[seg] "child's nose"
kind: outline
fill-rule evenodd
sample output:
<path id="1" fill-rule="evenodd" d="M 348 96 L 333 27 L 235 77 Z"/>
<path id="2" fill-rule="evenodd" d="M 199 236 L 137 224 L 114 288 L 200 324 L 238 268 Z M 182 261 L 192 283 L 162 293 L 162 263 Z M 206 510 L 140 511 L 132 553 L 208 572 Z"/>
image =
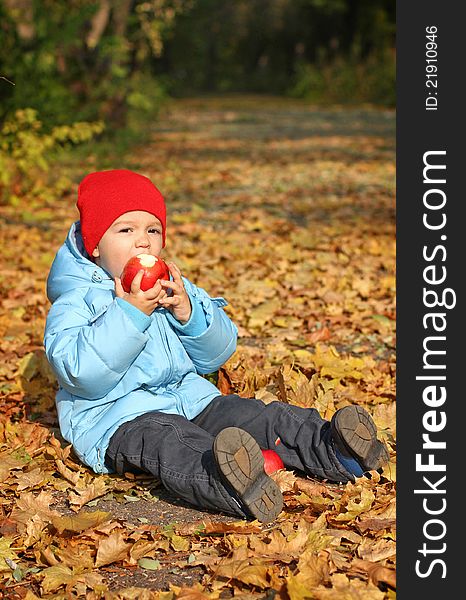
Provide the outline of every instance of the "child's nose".
<path id="1" fill-rule="evenodd" d="M 139 235 L 136 241 L 136 245 L 139 247 L 144 247 L 146 248 L 150 246 L 150 241 L 149 237 L 147 233 L 146 233 Z"/>

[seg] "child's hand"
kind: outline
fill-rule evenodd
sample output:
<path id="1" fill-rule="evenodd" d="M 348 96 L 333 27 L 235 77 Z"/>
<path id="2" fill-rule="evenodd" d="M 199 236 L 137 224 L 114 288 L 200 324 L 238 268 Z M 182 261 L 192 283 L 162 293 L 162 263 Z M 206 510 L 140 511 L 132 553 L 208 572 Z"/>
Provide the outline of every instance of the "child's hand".
<path id="1" fill-rule="evenodd" d="M 120 277 L 115 277 L 115 293 L 117 297 L 125 300 L 140 310 L 148 316 L 150 316 L 155 309 L 160 306 L 163 306 L 162 300 L 167 297 L 167 292 L 162 287 L 160 281 L 157 281 L 154 286 L 146 291 L 141 290 L 140 286 L 144 271 L 142 270 L 137 273 L 132 282 L 130 292 L 128 293 L 123 290 Z"/>
<path id="2" fill-rule="evenodd" d="M 181 272 L 177 266 L 171 262 L 167 264 L 173 279 L 172 281 L 160 280 L 161 285 L 164 289 L 172 291 L 172 294 L 166 296 L 160 299 L 160 304 L 169 310 L 172 314 L 181 324 L 185 324 L 190 318 L 192 310 L 190 299 L 185 289 L 181 276 Z"/>

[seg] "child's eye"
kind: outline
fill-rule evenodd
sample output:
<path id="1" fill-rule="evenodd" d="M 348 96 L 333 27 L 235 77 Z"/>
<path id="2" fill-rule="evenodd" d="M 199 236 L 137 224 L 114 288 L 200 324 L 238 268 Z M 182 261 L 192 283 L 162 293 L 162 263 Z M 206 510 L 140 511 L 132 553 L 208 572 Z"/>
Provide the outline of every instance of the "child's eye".
<path id="1" fill-rule="evenodd" d="M 149 233 L 155 234 L 159 234 L 161 233 L 159 229 L 153 228 L 151 229 L 149 229 Z"/>
<path id="2" fill-rule="evenodd" d="M 127 227 L 125 228 L 123 228 L 119 230 L 119 232 L 126 233 L 126 232 L 130 232 L 131 230 L 131 228 Z"/>

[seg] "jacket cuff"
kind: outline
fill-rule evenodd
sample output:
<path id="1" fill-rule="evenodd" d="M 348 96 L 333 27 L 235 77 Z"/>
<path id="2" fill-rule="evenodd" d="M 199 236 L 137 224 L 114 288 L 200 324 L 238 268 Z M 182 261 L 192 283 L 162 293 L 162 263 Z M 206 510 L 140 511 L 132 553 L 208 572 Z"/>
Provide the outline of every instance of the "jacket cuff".
<path id="1" fill-rule="evenodd" d="M 116 298 L 116 301 L 125 313 L 131 320 L 137 329 L 142 333 L 148 328 L 151 322 L 151 318 L 138 309 L 128 302 L 121 298 Z"/>
<path id="2" fill-rule="evenodd" d="M 181 324 L 168 310 L 166 314 L 169 323 L 182 335 L 192 337 L 196 337 L 204 333 L 208 326 L 206 316 L 201 304 L 194 299 L 189 295 L 191 304 L 191 315 L 189 320 L 185 324 Z"/>

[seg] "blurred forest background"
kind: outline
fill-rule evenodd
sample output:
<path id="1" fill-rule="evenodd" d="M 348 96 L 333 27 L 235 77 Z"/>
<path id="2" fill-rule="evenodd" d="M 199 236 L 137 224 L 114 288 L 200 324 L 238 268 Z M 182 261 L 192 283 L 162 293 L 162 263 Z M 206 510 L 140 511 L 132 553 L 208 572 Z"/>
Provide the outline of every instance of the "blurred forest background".
<path id="1" fill-rule="evenodd" d="M 22 194 L 43 195 L 46 188 L 58 194 L 69 182 L 45 175 L 55 151 L 76 146 L 97 138 L 110 139 L 124 131 L 127 138 L 150 120 L 156 119 L 165 102 L 172 97 L 241 93 L 270 94 L 300 98 L 319 105 L 368 103 L 393 107 L 395 103 L 395 3 L 388 0 L 192 0 L 0 0 L 0 127 L 2 131 L 0 151 L 0 190 L 2 202 L 11 204 Z"/>

